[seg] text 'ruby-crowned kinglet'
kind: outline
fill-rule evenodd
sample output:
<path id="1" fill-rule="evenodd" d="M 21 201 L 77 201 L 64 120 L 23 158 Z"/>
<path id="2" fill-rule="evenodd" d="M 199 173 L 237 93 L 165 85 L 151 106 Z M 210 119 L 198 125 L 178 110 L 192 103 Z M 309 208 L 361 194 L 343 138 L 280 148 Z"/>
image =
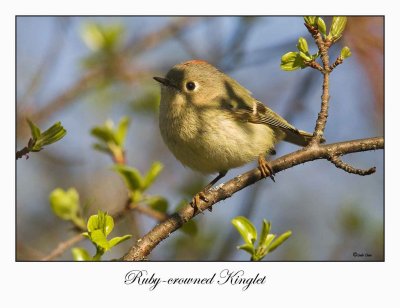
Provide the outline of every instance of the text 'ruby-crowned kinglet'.
<path id="1" fill-rule="evenodd" d="M 265 159 L 265 155 L 274 151 L 274 145 L 279 141 L 283 140 L 301 146 L 306 146 L 313 135 L 297 129 L 280 116 L 253 97 L 250 92 L 233 79 L 226 75 L 210 64 L 201 60 L 192 60 L 174 66 L 164 78 L 154 76 L 155 80 L 161 83 L 161 97 L 159 117 L 159 125 L 162 137 L 168 147 L 177 159 L 184 165 L 203 173 L 220 173 L 194 200 L 195 207 L 199 197 L 204 199 L 204 193 L 231 169 L 241 166 L 258 158 L 259 167 L 264 177 L 272 175 L 272 171 Z"/>

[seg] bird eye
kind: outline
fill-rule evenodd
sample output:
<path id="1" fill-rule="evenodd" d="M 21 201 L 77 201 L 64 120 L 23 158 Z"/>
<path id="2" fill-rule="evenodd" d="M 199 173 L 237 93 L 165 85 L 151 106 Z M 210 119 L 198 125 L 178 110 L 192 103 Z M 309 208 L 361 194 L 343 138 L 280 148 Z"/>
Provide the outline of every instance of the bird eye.
<path id="1" fill-rule="evenodd" d="M 191 82 L 187 82 L 186 85 L 187 90 L 192 91 L 194 90 L 196 86 L 194 82 L 190 81 Z"/>

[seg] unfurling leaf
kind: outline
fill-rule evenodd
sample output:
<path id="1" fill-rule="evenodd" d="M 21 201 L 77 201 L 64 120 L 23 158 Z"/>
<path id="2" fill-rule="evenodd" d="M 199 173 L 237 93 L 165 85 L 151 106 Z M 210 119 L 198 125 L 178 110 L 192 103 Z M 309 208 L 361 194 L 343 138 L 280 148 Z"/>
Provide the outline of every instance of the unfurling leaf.
<path id="1" fill-rule="evenodd" d="M 123 242 L 132 237 L 132 235 L 126 235 L 119 237 L 115 237 L 110 240 L 109 243 L 109 247 L 111 248 Z"/>
<path id="2" fill-rule="evenodd" d="M 257 236 L 257 232 L 253 224 L 245 217 L 240 216 L 233 219 L 232 222 L 241 235 L 245 241 L 244 245 L 238 246 L 238 249 L 241 249 L 247 252 L 251 255 L 251 261 L 259 261 L 263 259 L 266 255 L 274 250 L 279 246 L 287 239 L 291 236 L 291 231 L 288 231 L 278 237 L 274 234 L 270 233 L 271 227 L 271 223 L 264 218 L 260 238 L 256 246 L 255 243 Z"/>
<path id="3" fill-rule="evenodd" d="M 38 139 L 41 133 L 39 128 L 32 122 L 28 119 L 27 120 L 27 121 L 30 127 L 31 133 L 32 136 L 35 141 Z"/>
<path id="4" fill-rule="evenodd" d="M 305 23 L 311 26 L 315 26 L 316 25 L 316 21 L 317 17 L 315 16 L 305 16 L 304 19 Z"/>
<path id="5" fill-rule="evenodd" d="M 237 248 L 245 251 L 252 255 L 254 255 L 255 251 L 254 245 L 246 243 L 242 245 L 237 247 Z"/>
<path id="6" fill-rule="evenodd" d="M 284 54 L 281 59 L 281 66 L 280 64 L 281 69 L 287 71 L 291 71 L 306 67 L 305 66 L 304 61 L 301 57 L 298 52 L 289 52 L 285 54 Z"/>
<path id="7" fill-rule="evenodd" d="M 130 123 L 130 119 L 127 117 L 122 117 L 118 125 L 118 127 L 115 133 L 115 138 L 117 142 L 118 145 L 122 147 L 123 146 L 124 146 L 126 136 L 128 128 Z"/>
<path id="8" fill-rule="evenodd" d="M 322 18 L 318 17 L 317 22 L 318 30 L 322 33 L 325 38 L 326 35 L 326 26 L 324 20 Z"/>
<path id="9" fill-rule="evenodd" d="M 63 138 L 66 134 L 66 131 L 59 121 L 57 122 L 49 128 L 43 132 L 31 121 L 27 118 L 31 131 L 32 137 L 28 145 L 29 151 L 36 152 L 40 151 L 45 146 L 56 142 Z"/>
<path id="10" fill-rule="evenodd" d="M 308 54 L 309 50 L 308 52 L 308 45 L 306 39 L 302 37 L 300 37 L 298 41 L 297 47 L 299 51 L 304 52 L 302 53 Z"/>
<path id="11" fill-rule="evenodd" d="M 91 261 L 92 259 L 87 251 L 83 248 L 81 248 L 75 247 L 74 249 L 73 247 L 71 251 L 73 256 L 74 261 Z"/>
<path id="12" fill-rule="evenodd" d="M 277 239 L 272 242 L 268 250 L 268 252 L 272 252 L 273 251 L 278 247 L 291 236 L 292 232 L 290 231 L 288 231 L 280 235 Z"/>
<path id="13" fill-rule="evenodd" d="M 91 135 L 97 138 L 99 142 L 94 144 L 94 148 L 99 151 L 112 155 L 114 161 L 118 164 L 125 164 L 125 152 L 124 145 L 128 128 L 131 120 L 127 117 L 123 117 L 118 124 L 117 128 L 114 128 L 114 124 L 111 120 L 107 120 L 102 126 L 96 126 L 91 129 Z"/>
<path id="14" fill-rule="evenodd" d="M 93 243 L 98 247 L 102 248 L 105 251 L 107 251 L 110 247 L 105 235 L 102 230 L 92 230 L 94 231 L 90 232 L 90 238 Z"/>
<path id="15" fill-rule="evenodd" d="M 79 206 L 79 196 L 77 192 L 74 188 L 71 188 L 66 191 L 62 190 L 61 188 L 57 188 L 50 193 L 49 199 L 51 208 L 56 215 L 60 218 L 64 220 L 72 220 L 78 216 Z"/>
<path id="16" fill-rule="evenodd" d="M 331 36 L 334 41 L 336 41 L 341 37 L 344 30 L 346 26 L 347 21 L 347 17 L 341 16 L 342 17 L 335 16 L 334 18 L 333 16 L 332 24 L 331 26 L 329 35 Z"/>
<path id="17" fill-rule="evenodd" d="M 97 215 L 92 215 L 89 219 L 87 225 L 88 232 L 81 233 L 86 237 L 91 240 L 96 247 L 96 255 L 91 260 L 100 260 L 101 256 L 107 251 L 116 245 L 130 238 L 132 235 L 125 235 L 121 237 L 116 237 L 110 240 L 107 240 L 107 236 L 110 234 L 114 227 L 114 219 L 109 215 L 103 211 L 99 210 Z"/>
<path id="18" fill-rule="evenodd" d="M 267 242 L 267 237 L 270 232 L 271 227 L 271 223 L 268 220 L 264 219 L 263 222 L 261 234 L 260 239 L 260 245 L 266 246 L 265 245 L 266 240 Z"/>
<path id="19" fill-rule="evenodd" d="M 232 223 L 241 235 L 244 240 L 246 244 L 253 245 L 257 238 L 257 233 L 256 229 L 252 223 L 245 217 L 241 216 L 239 216 L 231 220 Z"/>
<path id="20" fill-rule="evenodd" d="M 87 226 L 89 233 L 94 231 L 97 230 L 101 230 L 104 234 L 106 236 L 110 234 L 114 227 L 114 222 L 112 217 L 106 213 L 100 210 L 99 210 L 97 215 L 91 215 L 88 221 Z"/>
<path id="21" fill-rule="evenodd" d="M 113 165 L 113 170 L 117 172 L 123 179 L 125 183 L 130 191 L 141 190 L 143 186 L 143 181 L 142 177 L 140 173 L 137 169 L 123 165 Z"/>
<path id="22" fill-rule="evenodd" d="M 341 58 L 344 59 L 345 59 L 351 56 L 352 54 L 349 48 L 349 47 L 346 46 L 342 48 L 341 53 Z"/>
<path id="23" fill-rule="evenodd" d="M 142 185 L 142 189 L 144 190 L 146 189 L 153 183 L 160 173 L 162 171 L 163 167 L 162 163 L 158 162 L 154 162 L 151 166 L 146 175 L 144 176 Z"/>

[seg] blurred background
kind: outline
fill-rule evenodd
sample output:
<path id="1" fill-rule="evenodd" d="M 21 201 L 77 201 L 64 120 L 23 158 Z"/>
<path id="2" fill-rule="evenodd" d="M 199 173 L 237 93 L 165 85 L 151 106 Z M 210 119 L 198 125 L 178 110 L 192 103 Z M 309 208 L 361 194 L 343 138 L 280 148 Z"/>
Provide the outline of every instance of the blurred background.
<path id="1" fill-rule="evenodd" d="M 171 213 L 183 199 L 189 200 L 213 176 L 204 176 L 182 166 L 171 154 L 162 141 L 158 127 L 159 86 L 151 77 L 164 75 L 174 64 L 191 59 L 204 59 L 226 72 L 251 91 L 255 97 L 283 116 L 299 129 L 313 131 L 320 104 L 322 76 L 311 68 L 288 73 L 279 68 L 281 56 L 289 51 L 295 51 L 298 37 L 305 37 L 312 52 L 317 50 L 300 17 L 25 17 L 16 17 L 17 36 L 16 63 L 17 72 L 16 99 L 17 150 L 27 145 L 30 134 L 27 117 L 44 130 L 58 120 L 67 130 L 67 135 L 57 143 L 17 161 L 16 230 L 16 260 L 41 260 L 78 233 L 69 223 L 56 217 L 50 208 L 49 195 L 56 187 L 66 189 L 73 187 L 78 191 L 81 203 L 90 215 L 102 209 L 112 214 L 124 208 L 127 197 L 127 190 L 122 180 L 111 168 L 113 163 L 110 157 L 93 149 L 94 138 L 89 131 L 109 119 L 116 123 L 125 115 L 132 119 L 125 144 L 127 164 L 145 173 L 154 161 L 160 161 L 165 168 L 147 193 L 164 196 L 168 200 Z M 248 254 L 235 248 L 243 242 L 229 221 L 240 214 L 247 217 L 260 229 L 263 217 L 272 222 L 272 233 L 279 234 L 292 229 L 292 237 L 267 257 L 265 261 L 358 261 L 384 260 L 384 162 L 381 150 L 347 155 L 342 159 L 358 168 L 378 167 L 375 174 L 363 177 L 346 173 L 326 161 L 315 161 L 289 169 L 276 175 L 276 184 L 267 178 L 212 207 L 214 212 L 195 217 L 196 226 L 189 232 L 176 231 L 150 254 L 149 260 L 208 260 L 249 260 Z M 344 45 L 350 46 L 353 55 L 331 74 L 331 95 L 329 115 L 325 136 L 328 143 L 383 135 L 383 17 L 349 17 L 344 36 L 330 51 L 332 63 Z M 135 241 L 158 223 L 155 219 L 141 212 L 133 210 L 119 217 L 112 235 L 134 234 L 132 238 L 105 255 L 104 260 L 121 257 Z M 72 260 L 71 247 L 84 247 L 94 254 L 94 248 L 87 239 L 65 248 L 54 260 Z M 277 148 L 277 157 L 298 149 L 293 145 L 282 143 Z M 256 166 L 250 164 L 228 172 L 225 181 Z M 353 258 L 353 252 L 371 254 L 366 258 Z M 330 25 L 330 17 L 324 19 Z"/>

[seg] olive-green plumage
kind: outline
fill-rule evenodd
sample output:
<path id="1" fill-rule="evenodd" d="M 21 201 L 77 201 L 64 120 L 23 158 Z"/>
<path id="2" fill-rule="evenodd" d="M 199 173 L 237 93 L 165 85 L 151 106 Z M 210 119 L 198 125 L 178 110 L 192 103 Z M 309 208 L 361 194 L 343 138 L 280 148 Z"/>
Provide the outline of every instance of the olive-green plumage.
<path id="1" fill-rule="evenodd" d="M 223 172 L 255 160 L 261 154 L 265 155 L 273 151 L 276 143 L 282 140 L 301 146 L 307 145 L 313 135 L 297 129 L 280 116 L 254 98 L 248 90 L 207 62 L 199 60 L 192 60 L 174 66 L 167 74 L 165 78 L 155 77 L 156 80 L 162 84 L 159 123 L 161 134 L 167 146 L 179 161 L 190 168 L 205 173 Z"/>

